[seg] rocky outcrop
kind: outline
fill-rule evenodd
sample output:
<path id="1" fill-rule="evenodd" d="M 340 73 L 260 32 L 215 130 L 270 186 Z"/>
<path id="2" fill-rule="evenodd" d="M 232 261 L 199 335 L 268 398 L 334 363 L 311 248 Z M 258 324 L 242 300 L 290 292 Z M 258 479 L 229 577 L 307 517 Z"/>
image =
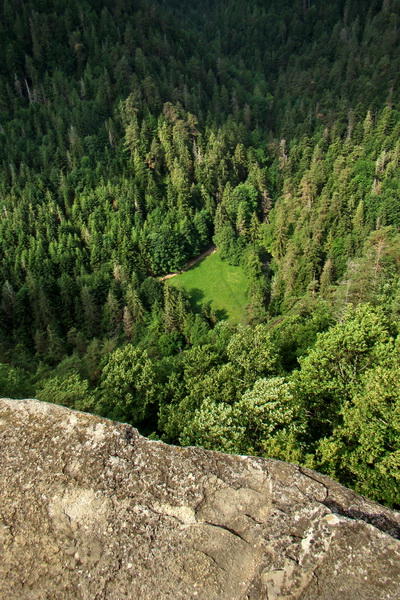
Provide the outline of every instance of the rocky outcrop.
<path id="1" fill-rule="evenodd" d="M 371 600 L 400 598 L 400 514 L 368 501 L 318 473 L 277 461 L 225 455 L 196 448 L 178 448 L 144 439 L 132 427 L 34 400 L 0 400 L 0 598 L 6 600 L 233 600 L 238 599 Z"/>

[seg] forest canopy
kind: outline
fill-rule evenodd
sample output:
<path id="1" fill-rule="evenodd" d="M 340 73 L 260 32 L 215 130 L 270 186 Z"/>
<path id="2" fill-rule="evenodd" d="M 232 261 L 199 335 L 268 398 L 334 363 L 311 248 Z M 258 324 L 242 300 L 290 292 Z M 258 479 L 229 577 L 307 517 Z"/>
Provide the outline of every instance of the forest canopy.
<path id="1" fill-rule="evenodd" d="M 132 423 L 144 433 L 169 442 L 277 458 L 311 466 L 388 505 L 400 507 L 400 391 L 399 387 L 400 239 L 399 0 L 304 0 L 273 2 L 154 0 L 87 0 L 78 3 L 55 0 L 4 0 L 0 6 L 0 382 L 2 396 L 34 397 Z M 209 302 L 195 304 L 188 290 L 159 279 L 177 270 L 215 243 L 219 258 L 246 273 L 247 304 L 240 324 L 229 320 Z"/>

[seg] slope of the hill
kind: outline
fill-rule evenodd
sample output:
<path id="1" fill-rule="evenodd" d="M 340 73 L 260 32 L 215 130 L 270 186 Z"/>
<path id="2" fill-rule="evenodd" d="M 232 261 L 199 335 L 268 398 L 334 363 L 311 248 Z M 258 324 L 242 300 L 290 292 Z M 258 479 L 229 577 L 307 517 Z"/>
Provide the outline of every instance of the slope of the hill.
<path id="1" fill-rule="evenodd" d="M 262 266 L 267 250 L 274 256 L 271 313 L 285 312 L 305 291 L 341 282 L 348 262 L 361 255 L 369 233 L 383 225 L 399 226 L 396 204 L 398 173 L 397 123 L 399 2 L 395 0 L 360 2 L 354 0 L 275 2 L 197 2 L 134 3 L 87 0 L 76 9 L 58 0 L 7 0 L 0 7 L 0 159 L 0 249 L 4 255 L 0 265 L 0 358 L 19 362 L 12 352 L 18 339 L 20 357 L 24 350 L 51 365 L 96 337 L 115 337 L 120 340 L 143 339 L 143 325 L 156 327 L 159 310 L 175 312 L 175 323 L 165 326 L 183 333 L 188 307 L 184 299 L 170 305 L 145 282 L 147 275 L 159 275 L 178 269 L 208 246 L 213 235 L 223 258 L 235 263 L 244 261 L 254 281 L 250 287 L 249 321 L 264 318 L 270 296 Z M 272 204 L 278 209 L 269 217 Z"/>
<path id="2" fill-rule="evenodd" d="M 318 473 L 278 461 L 225 455 L 196 448 L 178 448 L 144 439 L 129 426 L 33 400 L 0 400 L 1 499 L 0 528 L 1 557 L 0 568 L 0 597 L 9 600 L 41 600 L 48 597 L 60 600 L 168 600 L 263 600 L 301 599 L 306 600 L 397 600 L 400 581 L 400 514 L 360 497 Z"/>
<path id="3" fill-rule="evenodd" d="M 282 459 L 313 467 L 390 506 L 400 507 L 400 385 L 399 381 L 400 247 L 399 0 L 338 0 L 252 1 L 122 0 L 85 0 L 78 5 L 57 0 L 3 0 L 0 9 L 0 395 L 38 398 L 126 421 L 169 442 Z M 218 247 L 218 257 L 245 271 L 249 289 L 239 324 L 218 320 L 229 314 L 228 306 L 191 305 L 187 292 L 157 280 L 165 273 L 178 270 L 213 243 Z"/>

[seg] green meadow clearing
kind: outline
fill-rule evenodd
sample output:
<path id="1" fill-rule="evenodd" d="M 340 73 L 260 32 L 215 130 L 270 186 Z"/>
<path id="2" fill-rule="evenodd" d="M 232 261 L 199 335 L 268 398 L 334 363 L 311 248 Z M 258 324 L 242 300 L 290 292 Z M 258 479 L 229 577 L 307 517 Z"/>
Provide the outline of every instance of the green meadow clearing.
<path id="1" fill-rule="evenodd" d="M 167 280 L 168 284 L 187 290 L 190 295 L 193 308 L 198 309 L 202 303 L 209 301 L 220 318 L 225 318 L 235 323 L 240 322 L 244 315 L 244 309 L 247 303 L 248 282 L 243 269 L 237 266 L 233 266 L 221 260 L 217 252 L 205 258 L 187 271 Z"/>

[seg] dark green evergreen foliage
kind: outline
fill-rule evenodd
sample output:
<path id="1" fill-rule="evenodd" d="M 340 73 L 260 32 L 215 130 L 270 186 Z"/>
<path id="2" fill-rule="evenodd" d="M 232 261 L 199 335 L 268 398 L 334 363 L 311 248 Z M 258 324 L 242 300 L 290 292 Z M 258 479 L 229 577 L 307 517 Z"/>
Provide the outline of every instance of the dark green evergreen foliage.
<path id="1" fill-rule="evenodd" d="M 190 31 L 169 11 L 163 13 L 154 5 L 119 3 L 115 6 L 88 2 L 77 11 L 56 2 L 30 2 L 22 6 L 12 1 L 4 3 L 1 44 L 8 59 L 0 72 L 4 100 L 0 107 L 3 218 L 0 235 L 3 250 L 2 277 L 13 292 L 13 318 L 3 317 L 11 341 L 21 321 L 15 317 L 25 313 L 25 339 L 45 343 L 48 327 L 64 336 L 75 325 L 87 336 L 122 335 L 123 327 L 131 338 L 131 322 L 142 321 L 142 316 L 132 314 L 132 293 L 127 283 L 134 269 L 139 279 L 181 268 L 188 259 L 205 249 L 211 240 L 215 210 L 221 189 L 243 185 L 255 169 L 265 169 L 265 156 L 251 164 L 244 143 L 248 137 L 240 111 L 233 119 L 230 99 L 240 78 L 242 88 L 248 75 L 238 73 L 223 86 L 216 80 L 217 64 L 204 39 Z M 252 211 L 267 189 L 261 175 L 252 190 Z M 226 94 L 225 110 L 209 110 L 216 85 L 217 96 Z M 29 316 L 19 304 L 21 289 L 28 291 Z M 244 228 L 251 215 L 243 212 L 237 228 Z M 236 206 L 229 215 L 236 228 Z M 236 243 L 237 262 L 244 242 Z M 136 302 L 133 312 L 141 312 Z M 209 64 L 205 71 L 204 56 Z"/>
<path id="2" fill-rule="evenodd" d="M 25 370 L 19 367 L 15 367 L 5 364 L 0 364 L 0 394 L 2 397 L 23 398 L 30 396 L 34 390 L 34 387 L 31 374 Z"/>
<path id="3" fill-rule="evenodd" d="M 78 5 L 54 0 L 3 0 L 0 9 L 0 381 L 3 395 L 36 397 L 129 421 L 174 443 L 196 443 L 226 451 L 267 455 L 315 466 L 376 499 L 399 506 L 399 455 L 398 325 L 400 317 L 400 203 L 399 36 L 400 0 L 265 1 L 156 0 L 148 2 L 86 0 Z M 243 266 L 250 282 L 246 320 L 238 329 L 219 319 L 210 305 L 193 314 L 187 296 L 156 278 L 184 267 L 187 261 L 208 248 L 213 240 L 224 260 Z"/>

